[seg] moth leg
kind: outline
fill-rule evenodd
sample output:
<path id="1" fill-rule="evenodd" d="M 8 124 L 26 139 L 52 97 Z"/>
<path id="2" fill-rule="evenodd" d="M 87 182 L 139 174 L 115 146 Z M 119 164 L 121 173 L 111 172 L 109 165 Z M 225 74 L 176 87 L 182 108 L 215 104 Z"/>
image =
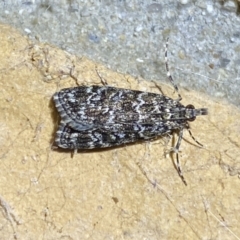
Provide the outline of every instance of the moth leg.
<path id="1" fill-rule="evenodd" d="M 180 163 L 178 153 L 176 155 L 177 163 L 177 165 L 176 163 L 178 173 L 182 180 L 185 185 L 187 186 L 187 183 L 184 177 L 182 172 Z"/>
<path id="2" fill-rule="evenodd" d="M 168 49 L 168 42 L 169 38 L 167 38 L 167 41 L 165 47 L 165 64 L 167 72 L 167 75 L 169 80 L 173 86 L 175 90 L 178 94 L 178 98 L 177 101 L 181 101 L 182 99 L 182 98 L 180 94 L 178 88 L 173 79 L 169 70 L 168 61 L 167 53 Z"/>
<path id="3" fill-rule="evenodd" d="M 187 129 L 192 139 L 201 147 L 203 147 L 203 145 L 198 141 L 196 139 L 193 135 L 191 131 L 190 130 L 189 125 Z"/>
<path id="4" fill-rule="evenodd" d="M 106 86 L 107 85 L 108 85 L 107 81 L 104 79 L 103 78 L 98 71 L 97 67 L 95 65 L 95 68 L 96 72 L 102 83 L 102 84 Z"/>
<path id="5" fill-rule="evenodd" d="M 72 154 L 72 158 L 77 154 L 78 150 L 77 148 L 73 150 Z"/>
<path id="6" fill-rule="evenodd" d="M 174 148 L 173 147 L 171 151 L 176 153 L 176 160 L 175 165 L 177 169 L 178 173 L 182 180 L 185 185 L 187 186 L 187 183 L 184 177 L 182 172 L 180 163 L 179 158 L 179 154 L 178 154 L 182 138 L 183 138 L 183 129 L 184 128 L 180 129 L 178 137 L 178 140 L 176 146 Z"/>

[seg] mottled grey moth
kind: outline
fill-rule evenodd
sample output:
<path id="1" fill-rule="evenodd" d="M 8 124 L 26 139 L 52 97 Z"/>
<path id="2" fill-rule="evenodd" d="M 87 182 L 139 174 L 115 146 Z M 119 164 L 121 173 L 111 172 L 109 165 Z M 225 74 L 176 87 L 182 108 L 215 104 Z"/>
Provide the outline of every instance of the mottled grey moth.
<path id="1" fill-rule="evenodd" d="M 181 97 L 168 69 L 167 58 L 167 49 L 165 52 L 166 66 L 169 79 L 173 85 L 178 94 L 179 98 L 175 100 L 164 95 L 153 93 L 119 88 L 108 86 L 82 86 L 64 89 L 54 94 L 53 98 L 57 109 L 61 118 L 60 124 L 56 133 L 55 143 L 58 147 L 68 149 L 88 149 L 112 147 L 141 140 L 148 140 L 156 137 L 178 132 L 178 140 L 176 146 L 171 150 L 176 152 L 177 160 L 176 166 L 179 174 L 185 184 L 187 184 L 183 176 L 179 162 L 178 153 L 183 134 L 183 129 L 188 129 L 192 137 L 198 144 L 202 146 L 192 135 L 189 129 L 189 121 L 193 121 L 198 115 L 207 115 L 207 108 L 195 109 L 193 105 L 189 105 L 185 106 L 180 103 Z"/>

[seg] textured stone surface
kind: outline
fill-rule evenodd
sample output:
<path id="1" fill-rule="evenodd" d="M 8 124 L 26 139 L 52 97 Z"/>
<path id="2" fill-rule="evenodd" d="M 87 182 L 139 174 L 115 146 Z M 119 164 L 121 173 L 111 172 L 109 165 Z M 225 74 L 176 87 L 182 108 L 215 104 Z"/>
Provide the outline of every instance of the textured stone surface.
<path id="1" fill-rule="evenodd" d="M 150 0 L 138 1 L 131 0 L 127 1 L 114 1 L 104 0 L 100 1 L 78 0 L 69 0 L 47 1 L 39 0 L 17 1 L 11 0 L 0 2 L 0 21 L 16 27 L 26 34 L 33 40 L 38 40 L 55 45 L 77 56 L 86 56 L 95 61 L 101 62 L 113 69 L 136 76 L 140 76 L 145 79 L 160 79 L 166 82 L 163 52 L 163 46 L 169 36 L 169 63 L 172 74 L 179 86 L 205 93 L 223 99 L 227 99 L 235 105 L 240 106 L 239 89 L 240 89 L 239 72 L 240 57 L 239 52 L 240 40 L 239 33 L 240 19 L 237 13 L 238 7 L 236 0 L 219 1 L 204 1 L 200 0 L 190 1 L 162 0 L 158 2 Z"/>
<path id="2" fill-rule="evenodd" d="M 46 44 L 33 44 L 13 29 L 0 25 L 0 54 L 1 58 L 0 67 L 1 71 L 0 86 L 0 150 L 0 223 L 2 239 L 37 239 L 41 238 L 46 239 L 151 239 L 234 239 L 234 234 L 239 237 L 240 207 L 239 197 L 240 145 L 239 133 L 240 129 L 240 110 L 228 103 L 217 101 L 207 96 L 180 88 L 184 104 L 192 103 L 197 107 L 207 107 L 210 115 L 201 117 L 191 124 L 193 135 L 206 147 L 202 149 L 195 146 L 190 136 L 185 132 L 180 154 L 183 170 L 188 186 L 184 185 L 178 175 L 169 156 L 164 157 L 164 153 L 172 144 L 166 138 L 144 143 L 133 144 L 107 150 L 85 151 L 76 154 L 71 159 L 71 152 L 51 148 L 58 120 L 57 113 L 52 100 L 52 94 L 65 87 L 72 87 L 77 85 L 102 84 L 96 72 L 96 67 L 104 79 L 112 86 L 156 92 L 160 92 L 154 83 L 113 72 L 85 58 L 78 58 Z M 166 95 L 174 97 L 172 87 L 162 84 L 161 88 Z"/>

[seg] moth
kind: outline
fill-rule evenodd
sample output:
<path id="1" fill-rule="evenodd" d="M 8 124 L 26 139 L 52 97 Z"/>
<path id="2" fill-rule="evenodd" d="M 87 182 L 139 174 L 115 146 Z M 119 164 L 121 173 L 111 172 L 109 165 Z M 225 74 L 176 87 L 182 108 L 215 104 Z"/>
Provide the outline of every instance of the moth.
<path id="1" fill-rule="evenodd" d="M 183 176 L 179 162 L 178 153 L 183 135 L 183 130 L 187 129 L 195 142 L 202 146 L 192 135 L 189 129 L 189 122 L 195 120 L 197 116 L 203 115 L 207 115 L 208 112 L 206 108 L 195 109 L 192 104 L 185 106 L 180 103 L 182 96 L 178 93 L 179 98 L 175 100 L 162 94 L 126 89 L 118 88 L 110 86 L 97 86 L 82 86 L 64 89 L 54 94 L 53 98 L 56 107 L 61 119 L 55 138 L 55 144 L 60 148 L 77 150 L 78 149 L 90 149 L 111 147 L 143 140 L 147 140 L 177 132 L 178 138 L 176 146 L 171 150 L 176 153 L 177 159 L 176 165 L 178 173 L 186 185 L 186 182 Z M 169 79 L 176 91 L 179 92 L 169 72 L 167 61 L 167 45 L 166 43 L 165 57 L 165 61 Z"/>

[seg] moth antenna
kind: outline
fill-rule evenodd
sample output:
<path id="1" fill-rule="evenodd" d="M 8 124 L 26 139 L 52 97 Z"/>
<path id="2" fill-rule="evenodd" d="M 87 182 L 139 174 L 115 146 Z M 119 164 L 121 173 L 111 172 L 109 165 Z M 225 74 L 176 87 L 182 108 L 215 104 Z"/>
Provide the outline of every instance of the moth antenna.
<path id="1" fill-rule="evenodd" d="M 178 94 L 178 99 L 176 100 L 181 101 L 182 99 L 182 98 L 179 92 L 178 88 L 173 79 L 169 70 L 168 62 L 168 58 L 167 54 L 168 50 L 168 42 L 169 38 L 168 37 L 166 42 L 165 49 L 165 63 L 167 74 L 169 80 L 173 86 L 175 90 Z"/>
<path id="2" fill-rule="evenodd" d="M 97 66 L 95 66 L 95 70 L 103 85 L 106 85 L 104 86 L 108 85 L 107 81 L 102 77 L 98 71 Z"/>

